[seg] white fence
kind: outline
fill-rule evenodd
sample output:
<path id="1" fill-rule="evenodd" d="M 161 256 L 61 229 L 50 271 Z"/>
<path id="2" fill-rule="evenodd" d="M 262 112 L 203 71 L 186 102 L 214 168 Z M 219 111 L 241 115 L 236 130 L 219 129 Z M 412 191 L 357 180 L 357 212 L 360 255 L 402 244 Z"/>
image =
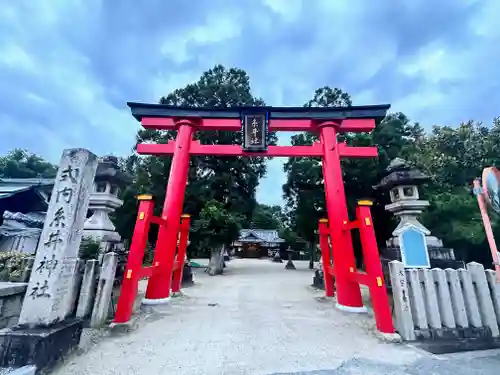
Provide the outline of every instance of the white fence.
<path id="1" fill-rule="evenodd" d="M 405 269 L 402 263 L 398 261 L 391 261 L 389 265 L 394 304 L 394 315 L 396 329 L 404 340 L 412 340 L 429 337 L 467 337 L 473 332 L 481 332 L 489 337 L 500 337 L 500 285 L 494 271 L 484 269 L 483 265 L 473 262 L 467 264 L 466 269 Z"/>

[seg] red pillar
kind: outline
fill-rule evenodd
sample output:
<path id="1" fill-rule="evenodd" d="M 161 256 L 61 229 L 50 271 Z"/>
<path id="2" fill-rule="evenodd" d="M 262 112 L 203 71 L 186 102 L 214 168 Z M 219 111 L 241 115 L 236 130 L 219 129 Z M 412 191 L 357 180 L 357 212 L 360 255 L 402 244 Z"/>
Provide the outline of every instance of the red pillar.
<path id="1" fill-rule="evenodd" d="M 322 257 L 322 262 L 324 278 L 325 293 L 326 297 L 334 297 L 334 286 L 333 277 L 330 273 L 331 265 L 332 264 L 331 260 L 330 247 L 328 241 L 329 234 L 328 227 L 328 219 L 319 219 L 319 238 Z"/>
<path id="2" fill-rule="evenodd" d="M 147 243 L 149 230 L 153 213 L 154 202 L 151 195 L 141 195 L 138 197 L 139 203 L 139 208 L 133 235 L 128 256 L 127 264 L 122 285 L 115 315 L 113 323 L 127 323 L 130 319 L 133 311 L 133 307 L 137 293 L 139 279 L 145 250 Z"/>
<path id="3" fill-rule="evenodd" d="M 181 223 L 180 236 L 177 255 L 176 259 L 179 263 L 178 269 L 174 272 L 172 284 L 172 293 L 180 292 L 185 259 L 188 240 L 189 236 L 190 222 L 190 215 L 184 214 L 181 218 Z"/>
<path id="4" fill-rule="evenodd" d="M 344 310 L 354 312 L 366 311 L 363 305 L 360 288 L 359 284 L 349 277 L 349 272 L 356 272 L 356 265 L 353 246 L 350 231 L 344 229 L 344 224 L 349 221 L 343 181 L 343 177 L 337 143 L 337 133 L 335 128 L 336 124 L 332 122 L 326 122 L 319 125 L 320 131 L 320 138 L 323 148 L 323 163 L 325 163 L 324 174 L 324 182 L 326 201 L 331 237 L 338 307 Z"/>
<path id="5" fill-rule="evenodd" d="M 188 120 L 184 119 L 178 122 L 179 127 L 175 143 L 175 148 L 173 156 L 162 214 L 162 219 L 166 220 L 166 225 L 161 225 L 159 230 L 154 259 L 153 263 L 154 267 L 152 276 L 149 281 L 146 293 L 146 297 L 143 303 L 152 304 L 166 302 L 170 294 L 170 290 L 180 222 L 189 167 L 189 150 L 191 143 L 194 130 L 195 124 Z"/>
<path id="6" fill-rule="evenodd" d="M 391 308 L 384 280 L 382 267 L 375 235 L 370 208 L 372 201 L 368 200 L 358 201 L 358 205 L 356 210 L 356 214 L 359 224 L 359 228 L 361 244 L 363 250 L 364 260 L 366 271 L 369 277 L 370 282 L 369 286 L 377 328 L 380 332 L 387 333 L 394 333 L 395 331 L 393 324 Z"/>

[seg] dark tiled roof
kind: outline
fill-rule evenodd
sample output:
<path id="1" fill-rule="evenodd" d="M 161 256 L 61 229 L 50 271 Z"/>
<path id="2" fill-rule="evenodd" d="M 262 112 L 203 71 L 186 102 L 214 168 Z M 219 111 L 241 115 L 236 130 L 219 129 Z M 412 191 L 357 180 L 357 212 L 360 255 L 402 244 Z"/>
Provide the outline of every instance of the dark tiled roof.
<path id="1" fill-rule="evenodd" d="M 247 237 L 251 237 L 254 242 L 256 238 L 259 242 L 279 243 L 284 242 L 284 240 L 278 236 L 278 230 L 256 229 L 241 229 L 240 234 L 238 241 L 244 241 Z"/>

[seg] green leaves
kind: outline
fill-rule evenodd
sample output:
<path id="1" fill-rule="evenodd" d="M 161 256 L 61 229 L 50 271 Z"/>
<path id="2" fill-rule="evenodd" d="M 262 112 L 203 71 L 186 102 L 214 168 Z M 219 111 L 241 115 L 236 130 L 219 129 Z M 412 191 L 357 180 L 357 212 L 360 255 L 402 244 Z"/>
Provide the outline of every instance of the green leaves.
<path id="1" fill-rule="evenodd" d="M 227 210 L 222 203 L 215 200 L 209 200 L 200 212 L 198 218 L 194 223 L 192 230 L 193 238 L 197 239 L 198 246 L 202 249 L 208 250 L 219 247 L 224 244 L 230 244 L 238 238 L 241 224 L 245 219 L 237 213 Z"/>
<path id="2" fill-rule="evenodd" d="M 263 229 L 274 229 L 279 230 L 282 226 L 282 214 L 280 206 L 269 206 L 258 203 L 252 215 L 251 223 L 250 224 L 250 228 Z"/>
<path id="3" fill-rule="evenodd" d="M 22 149 L 14 149 L 7 154 L 6 156 L 0 157 L 0 178 L 48 178 L 55 177 L 57 170 L 56 166 L 46 161 L 39 156 Z"/>

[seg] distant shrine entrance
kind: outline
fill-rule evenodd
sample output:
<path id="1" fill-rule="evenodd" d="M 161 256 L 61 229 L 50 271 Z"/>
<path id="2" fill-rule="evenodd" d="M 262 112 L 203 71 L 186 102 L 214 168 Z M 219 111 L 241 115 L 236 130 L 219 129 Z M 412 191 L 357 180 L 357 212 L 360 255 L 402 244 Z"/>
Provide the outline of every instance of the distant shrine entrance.
<path id="1" fill-rule="evenodd" d="M 322 159 L 322 165 L 328 218 L 322 219 L 319 224 L 320 243 L 325 280 L 325 293 L 327 297 L 337 296 L 337 307 L 345 311 L 356 312 L 366 311 L 362 300 L 360 284 L 369 286 L 377 328 L 383 333 L 394 333 L 392 315 L 386 290 L 370 211 L 371 201 L 359 201 L 355 221 L 349 220 L 340 160 L 344 158 L 372 158 L 378 155 L 377 147 L 352 147 L 337 141 L 337 134 L 349 132 L 370 132 L 386 115 L 389 105 L 379 105 L 323 108 L 285 107 L 186 108 L 156 104 L 128 103 L 133 116 L 147 129 L 164 130 L 177 130 L 176 139 L 165 144 L 137 144 L 137 152 L 142 155 L 173 156 L 162 214 L 159 218 L 153 216 L 153 202 L 151 196 L 141 196 L 138 215 L 130 249 L 129 257 L 114 321 L 116 324 L 125 323 L 130 319 L 137 290 L 138 281 L 142 278 L 149 277 L 144 304 L 159 304 L 167 301 L 171 292 L 178 292 L 187 243 L 189 227 L 189 218 L 182 215 L 185 191 L 187 183 L 190 156 L 251 157 L 317 157 Z M 319 133 L 319 141 L 309 146 L 267 146 L 267 133 L 279 131 L 308 132 Z M 193 139 L 194 132 L 219 131 L 243 132 L 243 145 L 205 145 Z M 159 224 L 159 229 L 152 267 L 142 267 L 142 261 L 150 224 Z M 365 264 L 365 272 L 357 271 L 351 235 L 353 229 L 359 230 Z"/>

